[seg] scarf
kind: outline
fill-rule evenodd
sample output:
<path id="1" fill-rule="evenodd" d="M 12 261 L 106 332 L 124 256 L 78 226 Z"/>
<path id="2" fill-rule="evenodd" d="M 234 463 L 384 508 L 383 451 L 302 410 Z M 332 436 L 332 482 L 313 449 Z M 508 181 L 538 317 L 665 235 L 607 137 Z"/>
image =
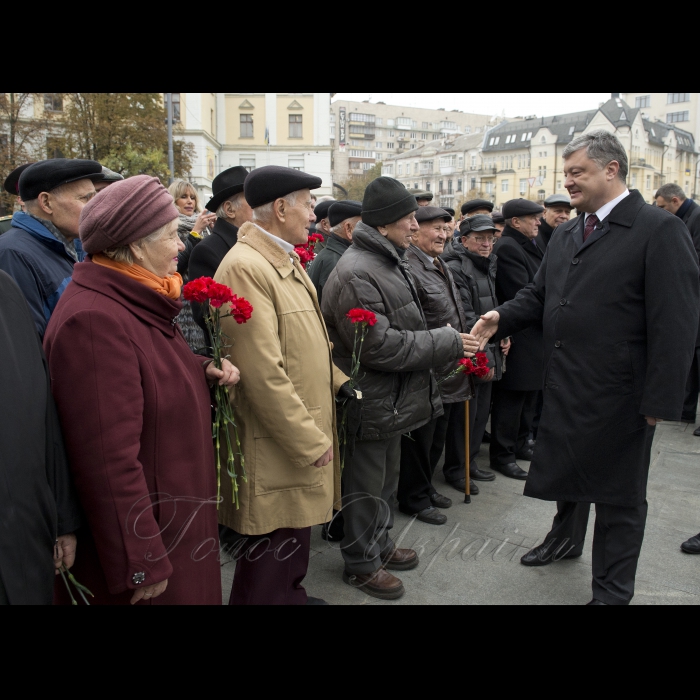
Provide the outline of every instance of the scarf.
<path id="1" fill-rule="evenodd" d="M 179 273 L 175 273 L 171 276 L 162 278 L 157 276 L 137 264 L 129 265 L 125 263 L 115 261 L 100 253 L 92 256 L 92 262 L 99 265 L 112 269 L 126 276 L 143 284 L 158 293 L 175 300 L 179 299 L 182 285 L 182 278 Z"/>

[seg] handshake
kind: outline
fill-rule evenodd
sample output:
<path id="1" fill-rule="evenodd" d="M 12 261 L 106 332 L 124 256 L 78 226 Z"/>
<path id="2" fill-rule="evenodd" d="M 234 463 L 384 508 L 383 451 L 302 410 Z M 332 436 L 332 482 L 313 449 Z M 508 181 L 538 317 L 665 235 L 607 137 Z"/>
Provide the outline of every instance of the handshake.
<path id="1" fill-rule="evenodd" d="M 470 334 L 464 334 L 460 333 L 465 357 L 473 357 L 478 350 L 483 349 L 491 337 L 497 332 L 500 316 L 497 311 L 491 311 L 486 314 L 481 316 L 472 329 Z"/>

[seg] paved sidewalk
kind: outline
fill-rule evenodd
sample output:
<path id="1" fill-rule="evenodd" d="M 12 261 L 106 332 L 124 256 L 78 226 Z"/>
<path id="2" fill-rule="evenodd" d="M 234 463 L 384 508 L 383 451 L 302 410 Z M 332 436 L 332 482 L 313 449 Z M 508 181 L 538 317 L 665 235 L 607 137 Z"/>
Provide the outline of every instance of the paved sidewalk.
<path id="1" fill-rule="evenodd" d="M 584 604 L 591 599 L 591 554 L 593 511 L 583 557 L 537 568 L 521 566 L 519 559 L 528 549 L 540 542 L 549 529 L 555 510 L 555 504 L 523 497 L 523 483 L 497 474 L 495 482 L 479 482 L 480 494 L 472 497 L 472 504 L 464 504 L 461 494 L 443 482 L 439 471 L 433 482 L 439 491 L 453 499 L 453 506 L 444 512 L 448 517 L 447 524 L 438 527 L 419 522 L 397 512 L 393 534 L 399 546 L 417 549 L 421 564 L 413 571 L 397 572 L 404 583 L 406 594 L 398 601 L 382 601 L 372 598 L 342 582 L 343 561 L 336 545 L 330 545 L 320 538 L 320 527 L 312 528 L 312 551 L 305 587 L 310 595 L 323 598 L 331 604 L 411 605 L 474 604 Z M 663 423 L 657 429 L 653 448 L 648 494 L 649 509 L 645 538 L 637 574 L 636 593 L 632 604 L 643 605 L 656 604 L 691 605 L 700 603 L 700 557 L 681 553 L 679 543 L 700 532 L 700 438 L 693 436 L 694 426 L 681 423 Z M 228 600 L 235 563 L 224 563 L 221 569 L 225 604 Z M 488 445 L 483 445 L 479 462 L 483 468 L 488 464 Z"/>

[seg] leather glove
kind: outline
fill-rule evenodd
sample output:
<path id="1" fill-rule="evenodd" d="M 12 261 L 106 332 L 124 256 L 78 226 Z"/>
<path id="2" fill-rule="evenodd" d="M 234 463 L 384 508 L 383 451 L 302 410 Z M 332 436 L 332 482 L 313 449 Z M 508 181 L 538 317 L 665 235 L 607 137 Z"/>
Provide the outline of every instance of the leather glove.
<path id="1" fill-rule="evenodd" d="M 342 457 L 351 456 L 354 452 L 355 442 L 360 433 L 362 417 L 362 392 L 358 389 L 352 389 L 349 382 L 345 382 L 340 388 L 336 397 L 337 407 L 336 415 L 338 423 L 338 433 L 341 451 Z"/>

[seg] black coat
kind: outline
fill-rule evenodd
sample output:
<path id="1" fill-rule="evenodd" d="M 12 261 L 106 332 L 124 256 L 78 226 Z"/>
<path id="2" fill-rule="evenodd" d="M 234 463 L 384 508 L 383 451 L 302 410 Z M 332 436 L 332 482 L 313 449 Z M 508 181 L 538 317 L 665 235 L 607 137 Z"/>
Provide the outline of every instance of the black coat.
<path id="1" fill-rule="evenodd" d="M 203 239 L 191 252 L 189 260 L 189 279 L 192 280 L 201 277 L 213 277 L 222 260 L 237 241 L 238 228 L 221 218 L 218 218 L 210 235 Z M 207 342 L 207 347 L 211 345 L 204 320 L 201 305 L 195 302 L 192 306 L 192 312 L 194 320 L 203 329 Z"/>
<path id="2" fill-rule="evenodd" d="M 49 385 L 49 375 L 46 362 L 27 302 L 14 281 L 0 270 L 0 575 L 11 604 L 48 604 L 52 603 L 54 582 L 53 547 L 57 535 L 74 532 L 81 524 L 80 512 L 70 477 L 59 421 Z"/>
<path id="3" fill-rule="evenodd" d="M 428 329 L 442 328 L 448 325 L 462 333 L 468 333 L 476 320 L 472 312 L 469 326 L 460 295 L 456 287 L 449 267 L 441 261 L 442 271 L 431 261 L 426 260 L 417 248 L 411 245 L 406 254 Z M 440 384 L 439 388 L 442 401 L 446 404 L 466 401 L 473 397 L 473 383 L 467 376 L 461 373 L 448 379 L 443 379 L 457 367 L 457 361 L 452 359 L 442 367 L 436 369 L 436 375 Z"/>
<path id="4" fill-rule="evenodd" d="M 690 232 L 694 247 L 699 258 L 700 258 L 700 207 L 692 200 L 686 200 L 690 203 L 681 218 Z M 696 339 L 696 347 L 700 347 L 700 325 L 699 323 Z"/>
<path id="5" fill-rule="evenodd" d="M 494 246 L 494 253 L 498 259 L 498 268 L 496 276 L 496 295 L 501 304 L 514 298 L 519 291 L 533 281 L 544 256 L 540 248 L 523 234 L 506 225 L 500 238 Z M 506 370 L 502 377 L 500 386 L 506 390 L 525 391 L 540 390 L 542 386 L 542 375 L 543 341 L 541 325 L 536 324 L 513 335 L 511 349 L 507 357 Z"/>
<path id="6" fill-rule="evenodd" d="M 309 266 L 307 272 L 316 290 L 320 307 L 322 301 L 322 295 L 323 289 L 332 271 L 341 257 L 350 246 L 352 242 L 339 237 L 332 233 L 327 239 L 325 246 Z"/>
<path id="7" fill-rule="evenodd" d="M 540 220 L 540 224 L 537 237 L 535 238 L 535 242 L 542 252 L 544 254 L 555 229 L 550 226 L 543 217 Z"/>
<path id="8" fill-rule="evenodd" d="M 418 428 L 443 414 L 443 408 L 433 370 L 463 356 L 462 343 L 458 331 L 448 327 L 428 330 L 408 263 L 377 230 L 361 222 L 354 229 L 352 246 L 344 254 L 329 277 L 324 289 L 322 310 L 333 349 L 334 363 L 349 376 L 355 328 L 345 316 L 350 309 L 361 308 L 375 312 L 377 323 L 370 328 L 362 346 L 359 385 L 363 395 L 363 412 L 360 440 L 384 440 Z"/>
<path id="9" fill-rule="evenodd" d="M 648 427 L 644 416 L 676 420 L 681 416 L 686 381 L 694 351 L 695 327 L 686 320 L 700 315 L 700 285 L 697 259 L 689 237 L 679 219 L 646 203 L 635 189 L 621 201 L 583 244 L 583 215 L 557 227 L 535 281 L 512 300 L 497 309 L 501 315 L 499 334 L 507 334 L 543 322 L 545 375 L 543 411 L 538 431 L 537 443 L 524 494 L 543 499 L 634 506 L 645 500 L 651 441 L 655 429 Z"/>

